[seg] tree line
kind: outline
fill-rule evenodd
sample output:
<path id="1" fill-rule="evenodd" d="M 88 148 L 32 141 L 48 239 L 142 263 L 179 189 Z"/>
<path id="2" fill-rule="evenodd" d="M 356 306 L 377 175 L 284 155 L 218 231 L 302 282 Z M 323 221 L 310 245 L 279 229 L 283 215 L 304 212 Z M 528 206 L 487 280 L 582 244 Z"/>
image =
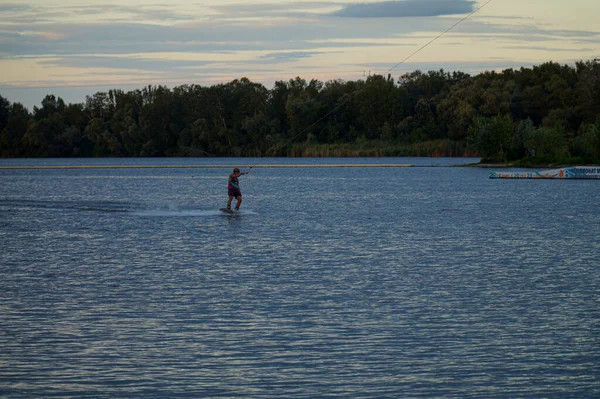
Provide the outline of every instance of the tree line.
<path id="1" fill-rule="evenodd" d="M 425 73 L 418 70 L 398 77 L 375 75 L 356 81 L 333 80 L 325 82 L 297 78 L 287 81 L 277 81 L 271 90 L 246 78 L 207 87 L 193 84 L 174 87 L 148 86 L 140 90 L 125 91 L 116 89 L 87 96 L 84 103 L 67 104 L 59 97 L 48 95 L 31 112 L 20 103 L 11 103 L 0 95 L 0 157 L 143 157 L 190 156 L 481 156 L 483 161 L 513 161 L 589 163 L 600 161 L 600 63 L 596 60 L 578 62 L 572 66 L 549 62 L 531 68 L 507 69 L 500 72 L 489 71 L 472 76 L 462 72 L 430 71 Z"/>

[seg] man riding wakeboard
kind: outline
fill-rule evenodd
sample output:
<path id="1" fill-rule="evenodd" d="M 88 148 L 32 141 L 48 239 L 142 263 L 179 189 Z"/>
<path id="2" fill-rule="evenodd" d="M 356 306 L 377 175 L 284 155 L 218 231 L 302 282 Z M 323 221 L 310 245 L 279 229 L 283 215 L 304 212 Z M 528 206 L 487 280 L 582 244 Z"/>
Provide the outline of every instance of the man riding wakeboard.
<path id="1" fill-rule="evenodd" d="M 227 210 L 231 210 L 231 205 L 233 198 L 236 198 L 236 202 L 235 211 L 239 211 L 242 201 L 242 196 L 239 184 L 238 178 L 242 175 L 248 174 L 248 172 L 240 172 L 240 169 L 236 167 L 233 171 L 229 176 L 228 181 L 228 195 L 229 197 L 227 205 Z"/>

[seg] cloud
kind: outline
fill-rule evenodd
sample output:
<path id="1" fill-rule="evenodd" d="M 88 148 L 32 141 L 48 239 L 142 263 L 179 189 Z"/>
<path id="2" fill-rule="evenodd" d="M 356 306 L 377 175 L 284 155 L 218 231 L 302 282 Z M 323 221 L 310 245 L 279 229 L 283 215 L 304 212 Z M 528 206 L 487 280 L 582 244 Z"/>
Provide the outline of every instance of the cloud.
<path id="1" fill-rule="evenodd" d="M 99 55 L 164 53 L 239 54 L 239 58 L 249 61 L 255 57 L 263 56 L 262 60 L 271 64 L 275 59 L 287 62 L 299 61 L 327 48 L 368 49 L 384 46 L 402 47 L 419 45 L 431 39 L 429 32 L 441 32 L 449 26 L 449 18 L 405 18 L 400 25 L 394 18 L 361 18 L 350 24 L 331 23 L 337 19 L 322 17 L 296 23 L 286 23 L 266 25 L 261 23 L 241 23 L 236 20 L 209 20 L 168 25 L 114 22 L 86 23 L 76 22 L 56 24 L 38 23 L 33 25 L 19 24 L 0 26 L 0 58 L 40 55 L 56 55 L 61 56 L 93 54 Z M 447 36 L 466 41 L 475 38 L 480 42 L 499 40 L 505 45 L 509 42 L 534 42 L 551 41 L 562 42 L 566 48 L 579 41 L 579 47 L 587 47 L 600 44 L 600 32 L 580 30 L 554 30 L 528 25 L 484 22 L 473 19 L 463 23 Z M 98 59 L 89 58 L 89 65 L 105 64 Z M 83 60 L 79 60 L 76 67 L 82 67 Z"/>
<path id="2" fill-rule="evenodd" d="M 134 58 L 128 57 L 94 56 L 71 56 L 67 57 L 56 58 L 40 61 L 40 64 L 45 65 L 66 67 L 79 68 L 97 68 L 120 69 L 128 69 L 154 71 L 167 71 L 171 69 L 184 68 L 199 67 L 207 65 L 211 63 L 206 61 L 197 61 L 174 59 L 161 59 L 145 57 Z"/>
<path id="3" fill-rule="evenodd" d="M 201 78 L 214 77 L 214 81 L 253 74 L 261 78 L 286 78 L 303 72 L 321 79 L 361 75 L 363 70 L 376 70 L 378 62 L 387 62 L 382 70 L 388 70 L 415 50 L 476 8 L 476 0 L 418 0 L 390 1 L 364 0 L 269 2 L 275 0 L 262 0 L 258 3 L 208 0 L 202 3 L 174 0 L 173 5 L 157 4 L 155 0 L 140 6 L 132 0 L 121 0 L 118 5 L 105 0 L 84 2 L 67 0 L 61 5 L 38 1 L 22 0 L 30 6 L 18 6 L 19 0 L 10 0 L 13 4 L 0 5 L 0 46 L 0 85 L 39 81 L 55 87 L 61 81 L 82 84 L 105 84 L 103 75 L 115 74 L 119 82 L 140 81 L 175 83 L 194 82 Z M 518 54 L 528 62 L 542 58 L 546 52 L 549 58 L 585 56 L 584 52 L 599 54 L 600 32 L 595 25 L 539 23 L 536 16 L 514 15 L 522 10 L 510 8 L 503 14 L 478 13 L 456 27 L 415 59 L 443 59 L 452 64 L 465 59 L 464 69 L 498 57 L 508 59 Z M 30 64 L 38 76 L 27 73 Z M 405 63 L 399 70 L 414 67 Z M 573 48 L 574 54 L 569 54 L 566 48 Z M 339 69 L 346 64 L 348 71 Z M 539 50 L 528 53 L 527 48 Z M 482 50 L 474 55 L 475 48 Z"/>
<path id="4" fill-rule="evenodd" d="M 3 31 L 0 23 L 0 52 L 15 55 L 56 54 L 60 55 L 75 54 L 114 54 L 168 52 L 206 52 L 304 50 L 329 47 L 364 47 L 372 44 L 377 45 L 377 40 L 385 39 L 389 40 L 418 29 L 438 31 L 445 26 L 439 21 L 433 20 L 424 22 L 408 21 L 400 27 L 391 20 L 380 23 L 370 20 L 365 20 L 351 27 L 333 24 L 325 18 L 308 23 L 268 25 L 260 24 L 242 24 L 236 21 L 207 21 L 172 25 L 111 23 L 75 23 L 22 25 L 6 27 Z M 353 39 L 358 41 L 352 44 Z"/>
<path id="5" fill-rule="evenodd" d="M 416 46 L 431 39 L 431 33 L 438 33 L 448 28 L 454 18 L 405 18 L 400 25 L 395 18 L 358 18 L 349 23 L 325 16 L 317 17 L 313 15 L 310 19 L 290 18 L 274 21 L 270 18 L 260 21 L 248 22 L 235 18 L 195 20 L 169 24 L 114 21 L 88 22 L 80 20 L 57 23 L 0 23 L 0 54 L 15 57 L 33 55 L 131 54 L 173 52 L 188 53 L 275 52 L 283 52 L 278 56 L 288 60 L 301 60 L 302 55 L 285 55 L 284 51 L 305 53 L 330 48 L 372 48 L 376 46 Z M 600 44 L 600 32 L 582 30 L 554 30 L 529 24 L 492 23 L 473 18 L 457 26 L 448 36 L 483 41 L 498 39 L 503 41 L 526 42 L 552 40 L 570 44 L 585 41 L 589 44 Z M 415 0 L 372 4 L 402 4 L 408 8 L 417 4 Z M 325 8 L 325 3 L 310 3 L 316 10 Z M 427 6 L 441 1 L 419 0 Z M 250 7 L 240 7 L 239 12 L 252 12 Z M 274 5 L 275 9 L 283 12 L 281 5 Z M 455 5 L 471 2 L 449 2 Z M 265 4 L 257 10 L 267 9 Z"/>
<path id="6" fill-rule="evenodd" d="M 426 17 L 447 15 L 464 14 L 472 12 L 476 3 L 475 1 L 463 0 L 407 0 L 403 1 L 389 1 L 374 3 L 362 3 L 346 5 L 341 10 L 328 14 L 331 16 L 353 18 L 395 18 L 418 17 Z"/>
<path id="7" fill-rule="evenodd" d="M 187 9 L 170 5 L 160 4 L 127 6 L 123 5 L 99 4 L 93 5 L 67 5 L 61 6 L 49 4 L 27 5 L 6 4 L 0 6 L 0 23 L 7 23 L 11 25 L 20 23 L 33 25 L 37 23 L 70 24 L 76 21 L 84 21 L 92 23 L 113 23 L 118 22 L 135 23 L 154 22 L 164 25 L 171 23 L 198 19 L 203 16 L 198 13 L 191 13 Z"/>
<path id="8" fill-rule="evenodd" d="M 156 5 L 136 6 L 114 5 L 80 6 L 63 7 L 63 11 L 82 17 L 91 16 L 109 16 L 111 21 L 168 21 L 191 20 L 191 16 L 182 11 L 175 10 L 172 6 L 155 4 Z M 109 19 L 107 17 L 101 19 Z"/>
<path id="9" fill-rule="evenodd" d="M 268 61 L 277 63 L 282 62 L 289 62 L 312 57 L 313 55 L 323 54 L 323 52 L 295 51 L 297 52 L 276 52 L 270 53 L 260 57 L 259 58 L 264 61 Z M 328 52 L 327 54 L 332 54 Z"/>
<path id="10" fill-rule="evenodd" d="M 471 74 L 476 74 L 484 71 L 497 70 L 502 70 L 511 68 L 516 69 L 523 67 L 529 67 L 540 64 L 536 62 L 522 61 L 518 61 L 507 59 L 489 59 L 491 60 L 474 63 L 472 61 L 466 62 L 408 62 L 404 63 L 399 67 L 393 68 L 397 65 L 394 63 L 371 63 L 357 66 L 367 69 L 383 71 L 392 69 L 392 76 L 399 76 L 405 73 L 417 70 L 426 71 L 436 71 L 443 70 L 447 72 L 459 71 Z"/>
<path id="11" fill-rule="evenodd" d="M 202 13 L 196 5 L 167 9 L 165 5 L 155 4 L 141 7 L 96 5 L 46 8 L 40 6 L 27 15 L 37 23 L 20 23 L 14 20 L 15 14 L 0 22 L 0 52 L 12 56 L 43 54 L 67 55 L 72 54 L 120 54 L 166 52 L 211 52 L 215 53 L 242 52 L 308 51 L 334 47 L 363 48 L 385 45 L 377 42 L 388 39 L 390 46 L 417 45 L 431 38 L 430 34 L 442 32 L 457 18 L 436 18 L 435 16 L 472 11 L 475 2 L 468 0 L 408 0 L 371 3 L 345 4 L 341 10 L 332 13 L 341 3 L 317 2 L 239 4 L 227 4 L 210 6 L 206 17 L 197 17 Z M 451 36 L 477 37 L 480 41 L 493 38 L 534 41 L 549 38 L 560 41 L 588 39 L 590 43 L 597 43 L 598 31 L 553 30 L 532 25 L 486 22 L 473 18 L 452 29 Z M 54 22 L 40 22 L 38 18 L 59 10 L 71 16 L 80 14 L 78 18 L 63 19 L 64 15 Z M 351 23 L 342 20 L 331 15 L 357 17 Z M 394 18 L 377 18 L 383 16 L 404 16 L 401 24 Z M 431 18 L 407 18 L 416 15 L 429 15 Z M 156 19 L 162 13 L 169 22 Z M 94 15 L 106 16 L 93 19 Z"/>
<path id="12" fill-rule="evenodd" d="M 6 4 L 0 5 L 0 13 L 5 12 L 21 12 L 28 11 L 32 8 L 31 7 L 26 5 L 12 4 L 8 3 L 10 4 Z"/>
<path id="13" fill-rule="evenodd" d="M 336 9 L 340 7 L 334 3 L 326 2 L 299 2 L 295 3 L 258 3 L 244 4 L 240 3 L 216 5 L 209 7 L 220 15 L 229 17 L 237 15 L 263 15 L 267 14 L 271 16 L 306 15 L 306 13 L 315 13 L 326 10 Z"/>
<path id="14" fill-rule="evenodd" d="M 531 46 L 524 45 L 522 46 L 503 46 L 502 48 L 506 49 L 517 50 L 542 51 L 547 52 L 590 52 L 595 49 L 589 48 L 559 48 L 553 47 Z"/>
<path id="15" fill-rule="evenodd" d="M 214 68 L 224 69 L 223 62 L 217 61 L 153 58 L 150 56 L 138 57 L 116 56 L 76 56 L 50 57 L 39 61 L 39 64 L 44 65 L 58 67 L 67 67 L 85 69 L 95 69 L 99 68 L 121 70 L 137 70 L 166 72 L 169 71 L 174 73 L 178 70 L 183 70 L 187 71 L 200 68 L 204 71 L 209 71 L 212 64 L 219 64 Z M 302 59 L 308 59 L 316 55 L 324 54 L 324 52 L 316 51 L 297 51 L 293 52 L 285 51 L 280 52 L 274 52 L 263 55 L 254 60 L 230 61 L 226 62 L 230 66 L 241 66 L 245 68 L 249 65 L 266 65 L 293 62 Z M 334 52 L 327 52 L 328 55 Z"/>

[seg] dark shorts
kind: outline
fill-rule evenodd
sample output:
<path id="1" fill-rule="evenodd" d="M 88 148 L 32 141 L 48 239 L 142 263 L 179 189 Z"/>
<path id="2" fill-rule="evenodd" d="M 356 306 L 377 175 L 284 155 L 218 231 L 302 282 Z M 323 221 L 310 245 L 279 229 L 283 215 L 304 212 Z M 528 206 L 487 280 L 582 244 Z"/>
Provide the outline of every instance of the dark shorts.
<path id="1" fill-rule="evenodd" d="M 235 198 L 240 197 L 242 196 L 241 191 L 238 189 L 228 189 L 228 195 Z"/>

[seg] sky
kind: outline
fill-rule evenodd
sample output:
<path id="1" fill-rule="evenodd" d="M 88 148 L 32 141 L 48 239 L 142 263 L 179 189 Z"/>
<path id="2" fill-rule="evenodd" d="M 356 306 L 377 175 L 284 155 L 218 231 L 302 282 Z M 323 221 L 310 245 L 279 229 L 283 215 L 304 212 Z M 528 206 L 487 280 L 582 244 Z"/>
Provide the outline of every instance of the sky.
<path id="1" fill-rule="evenodd" d="M 87 96 L 117 88 L 127 91 L 150 85 L 176 86 L 186 84 L 209 86 L 246 77 L 271 89 L 275 81 L 286 81 L 293 78 L 356 81 L 372 74 L 390 74 L 395 78 L 415 70 L 461 71 L 474 75 L 486 70 L 528 67 L 550 61 L 566 64 L 600 58 L 600 8 L 595 0 L 453 0 L 355 1 L 193 0 L 86 0 L 4 0 L 0 4 L 0 95 L 12 102 L 20 102 L 32 111 L 48 93 L 60 96 L 67 103 L 82 103 Z"/>

